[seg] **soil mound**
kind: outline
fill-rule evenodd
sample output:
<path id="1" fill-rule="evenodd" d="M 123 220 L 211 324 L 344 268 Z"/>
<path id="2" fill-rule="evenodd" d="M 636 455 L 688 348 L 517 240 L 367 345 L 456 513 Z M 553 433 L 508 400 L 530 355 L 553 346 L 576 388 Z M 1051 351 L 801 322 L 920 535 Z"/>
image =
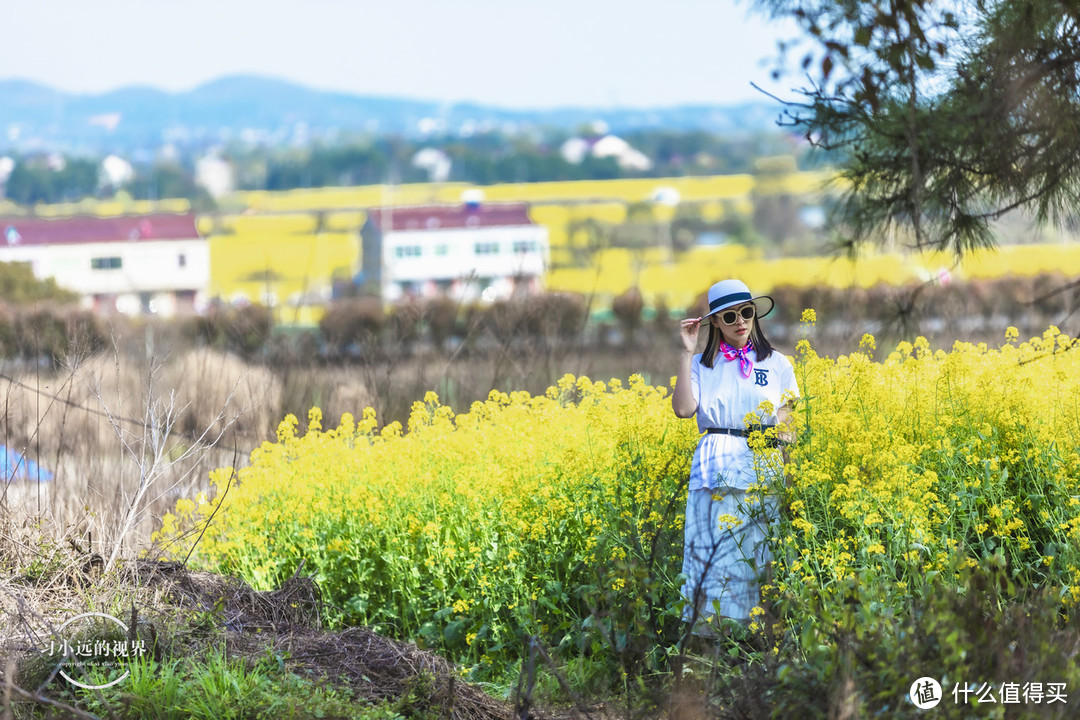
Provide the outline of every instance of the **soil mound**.
<path id="1" fill-rule="evenodd" d="M 451 717 L 462 720 L 503 720 L 511 715 L 510 707 L 460 679 L 457 670 L 447 659 L 411 644 L 384 637 L 362 626 L 328 631 L 323 618 L 327 607 L 315 581 L 300 574 L 303 568 L 274 591 L 257 592 L 240 579 L 186 569 L 181 563 L 141 560 L 127 565 L 112 577 L 93 576 L 93 563 L 84 564 L 88 571 L 43 585 L 20 576 L 0 581 L 5 617 L 0 625 L 0 656 L 16 660 L 19 665 L 32 667 L 49 646 L 52 629 L 62 625 L 74 608 L 92 596 L 99 611 L 109 597 L 113 606 L 123 602 L 130 607 L 121 618 L 158 658 L 192 656 L 208 646 L 224 647 L 229 657 L 257 660 L 271 654 L 284 659 L 286 669 L 324 678 L 328 682 L 348 685 L 357 695 L 373 702 L 407 700 L 410 708 L 429 717 Z M 47 689 L 22 696 L 48 705 Z"/>

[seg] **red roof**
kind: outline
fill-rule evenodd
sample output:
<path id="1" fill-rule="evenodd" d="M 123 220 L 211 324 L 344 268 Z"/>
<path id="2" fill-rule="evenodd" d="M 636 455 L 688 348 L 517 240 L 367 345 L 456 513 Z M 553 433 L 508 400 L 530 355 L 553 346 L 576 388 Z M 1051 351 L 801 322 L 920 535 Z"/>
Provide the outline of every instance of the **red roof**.
<path id="1" fill-rule="evenodd" d="M 146 215 L 112 217 L 78 216 L 56 219 L 18 217 L 14 218 L 0 218 L 0 245 L 43 245 L 152 240 L 196 239 L 200 237 L 196 227 L 194 214 L 157 213 Z"/>
<path id="2" fill-rule="evenodd" d="M 410 207 L 392 208 L 373 208 L 368 211 L 368 217 L 377 225 L 382 227 L 384 222 L 389 222 L 393 231 L 429 230 L 463 228 L 534 225 L 528 213 L 528 206 L 524 204 L 479 204 L 473 205 Z"/>

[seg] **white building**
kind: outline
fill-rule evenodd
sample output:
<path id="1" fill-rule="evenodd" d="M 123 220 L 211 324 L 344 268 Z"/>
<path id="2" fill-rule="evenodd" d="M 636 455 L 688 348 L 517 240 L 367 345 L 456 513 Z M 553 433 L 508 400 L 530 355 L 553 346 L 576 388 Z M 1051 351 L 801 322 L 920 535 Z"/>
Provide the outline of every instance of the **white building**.
<path id="1" fill-rule="evenodd" d="M 195 164 L 195 183 L 207 190 L 211 197 L 218 199 L 234 191 L 235 187 L 235 172 L 231 164 L 219 155 L 212 154 L 200 158 Z"/>
<path id="2" fill-rule="evenodd" d="M 460 206 L 445 206 L 371 209 L 363 231 L 363 276 L 365 285 L 378 291 L 385 301 L 394 302 L 407 297 L 433 297 L 442 295 L 461 300 L 481 299 L 486 301 L 539 292 L 549 263 L 548 229 L 532 222 L 525 204 L 489 204 L 468 203 Z"/>
<path id="3" fill-rule="evenodd" d="M 560 148 L 560 153 L 565 160 L 573 164 L 581 164 L 587 156 L 602 158 L 610 157 L 615 159 L 620 168 L 624 170 L 646 172 L 653 168 L 653 163 L 645 154 L 634 148 L 626 141 L 614 135 L 606 134 L 601 137 L 589 139 L 578 137 L 572 137 L 565 141 Z"/>
<path id="4" fill-rule="evenodd" d="M 58 285 L 81 295 L 84 306 L 106 312 L 117 311 L 128 314 L 155 313 L 168 316 L 181 312 L 192 312 L 204 306 L 209 279 L 209 247 L 196 228 L 194 214 L 159 214 L 141 216 L 101 217 L 82 216 L 59 219 L 25 218 L 0 218 L 0 262 L 28 262 L 39 279 L 54 278 Z"/>
<path id="5" fill-rule="evenodd" d="M 446 153 L 437 148 L 423 148 L 414 155 L 411 161 L 412 166 L 428 171 L 429 182 L 436 183 L 443 183 L 448 179 L 452 166 L 452 160 Z"/>
<path id="6" fill-rule="evenodd" d="M 613 157 L 623 170 L 639 171 L 644 172 L 652 169 L 652 162 L 648 157 L 633 147 L 626 141 L 614 135 L 605 135 L 594 143 L 591 149 L 591 154 L 595 157 L 600 158 Z"/>
<path id="7" fill-rule="evenodd" d="M 132 181 L 136 177 L 132 164 L 116 155 L 109 155 L 102 162 L 100 173 L 101 184 L 107 187 L 116 188 L 120 188 Z"/>
<path id="8" fill-rule="evenodd" d="M 583 162 L 590 152 L 591 147 L 589 141 L 580 137 L 571 137 L 564 142 L 560 148 L 560 154 L 566 161 L 572 164 L 579 164 Z"/>

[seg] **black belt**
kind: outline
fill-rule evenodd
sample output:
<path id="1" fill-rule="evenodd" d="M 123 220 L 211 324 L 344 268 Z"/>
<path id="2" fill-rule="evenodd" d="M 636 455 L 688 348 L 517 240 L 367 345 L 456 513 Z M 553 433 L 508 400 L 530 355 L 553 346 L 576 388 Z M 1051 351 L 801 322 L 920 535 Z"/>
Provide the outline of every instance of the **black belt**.
<path id="1" fill-rule="evenodd" d="M 711 427 L 706 429 L 706 433 L 713 434 L 724 434 L 742 437 L 749 437 L 750 433 L 758 431 L 764 432 L 766 430 L 776 427 L 775 425 L 758 425 L 749 429 L 735 428 L 717 428 Z"/>
<path id="2" fill-rule="evenodd" d="M 734 428 L 717 428 L 711 427 L 706 429 L 706 434 L 722 434 L 748 438 L 751 432 L 763 432 L 776 426 L 772 424 L 754 426 L 750 429 Z M 771 447 L 778 447 L 782 442 L 777 438 L 767 438 L 767 444 Z"/>

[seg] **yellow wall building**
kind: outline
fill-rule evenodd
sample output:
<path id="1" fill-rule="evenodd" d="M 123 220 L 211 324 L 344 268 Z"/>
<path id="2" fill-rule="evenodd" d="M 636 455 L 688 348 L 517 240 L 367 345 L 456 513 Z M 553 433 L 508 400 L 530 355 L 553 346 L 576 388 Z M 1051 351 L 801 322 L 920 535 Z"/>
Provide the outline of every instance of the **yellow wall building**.
<path id="1" fill-rule="evenodd" d="M 351 279 L 360 263 L 360 240 L 358 230 L 318 229 L 311 214 L 225 217 L 208 234 L 210 253 L 210 284 L 208 296 L 230 302 L 245 301 L 261 303 L 273 307 L 278 321 L 291 324 L 314 324 L 321 317 L 322 305 L 330 299 L 334 281 L 345 282 Z"/>

